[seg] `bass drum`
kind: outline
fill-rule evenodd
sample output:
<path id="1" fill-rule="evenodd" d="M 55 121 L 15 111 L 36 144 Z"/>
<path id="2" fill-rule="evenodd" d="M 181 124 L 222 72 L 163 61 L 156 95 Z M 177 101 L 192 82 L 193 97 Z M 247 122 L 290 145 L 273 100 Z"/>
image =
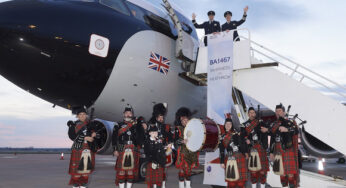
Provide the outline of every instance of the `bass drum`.
<path id="1" fill-rule="evenodd" d="M 184 130 L 184 139 L 188 139 L 187 140 L 186 146 L 188 150 L 192 152 L 203 151 L 210 152 L 215 151 L 218 147 L 219 141 L 220 129 L 218 125 L 213 121 L 209 119 L 205 120 L 198 119 L 194 118 L 189 121 L 186 126 Z"/>

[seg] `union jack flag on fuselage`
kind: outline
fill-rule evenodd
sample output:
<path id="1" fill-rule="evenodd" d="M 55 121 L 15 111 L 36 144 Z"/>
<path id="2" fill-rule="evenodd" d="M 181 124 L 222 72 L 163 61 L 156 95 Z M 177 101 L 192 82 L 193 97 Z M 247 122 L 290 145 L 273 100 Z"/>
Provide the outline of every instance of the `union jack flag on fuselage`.
<path id="1" fill-rule="evenodd" d="M 170 60 L 156 53 L 152 52 L 151 51 L 149 63 L 148 66 L 148 68 L 152 69 L 161 73 L 167 75 L 167 74 L 169 70 L 170 64 Z"/>

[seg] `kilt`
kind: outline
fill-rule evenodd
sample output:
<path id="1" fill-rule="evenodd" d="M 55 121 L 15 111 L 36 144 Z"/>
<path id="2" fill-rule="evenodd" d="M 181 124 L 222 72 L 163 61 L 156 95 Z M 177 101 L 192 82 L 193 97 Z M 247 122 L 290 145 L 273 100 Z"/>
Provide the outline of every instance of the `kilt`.
<path id="1" fill-rule="evenodd" d="M 285 175 L 294 174 L 298 174 L 299 169 L 298 164 L 298 154 L 295 150 L 294 147 L 284 150 L 282 148 L 281 143 L 275 143 L 275 153 L 279 153 L 282 155 L 283 161 L 284 171 Z"/>
<path id="2" fill-rule="evenodd" d="M 268 172 L 269 170 L 269 164 L 267 154 L 266 152 L 260 144 L 254 144 L 252 148 L 257 150 L 257 151 L 259 154 L 262 169 L 258 172 Z"/>
<path id="3" fill-rule="evenodd" d="M 82 149 L 78 150 L 74 150 L 74 148 L 71 152 L 71 154 L 69 168 L 69 174 L 72 175 L 84 175 L 77 172 L 83 150 L 86 149 L 90 149 L 87 143 L 83 143 Z M 90 172 L 85 174 L 91 174 L 93 172 L 95 165 L 95 153 L 91 151 L 91 156 L 92 168 Z"/>
<path id="4" fill-rule="evenodd" d="M 247 164 L 246 157 L 241 153 L 238 152 L 232 155 L 236 158 L 239 174 L 239 179 L 236 181 L 231 182 L 226 180 L 226 182 L 231 183 L 242 182 L 247 181 Z M 228 156 L 226 155 L 224 163 L 225 165 L 227 164 Z"/>
<path id="5" fill-rule="evenodd" d="M 117 186 L 120 180 L 125 180 L 132 179 L 130 180 L 138 179 L 139 167 L 139 161 L 140 153 L 139 153 L 137 148 L 133 145 L 126 145 L 123 150 L 124 151 L 119 152 L 119 156 L 117 157 L 115 166 L 116 174 L 116 182 Z M 132 169 L 123 169 L 122 164 L 123 158 L 124 160 L 125 149 L 132 149 L 133 153 L 134 161 L 134 168 Z"/>
<path id="6" fill-rule="evenodd" d="M 187 149 L 185 145 L 182 145 L 182 146 L 178 148 L 178 151 L 176 163 L 176 167 L 179 168 L 187 165 L 191 167 L 192 168 L 197 168 L 199 165 L 198 156 L 199 158 L 199 152 L 191 152 Z"/>
<path id="7" fill-rule="evenodd" d="M 184 172 L 184 177 L 189 177 L 191 176 L 191 172 L 193 168 L 197 168 L 199 165 L 198 159 L 199 155 L 199 152 L 192 152 L 188 151 L 184 144 L 180 148 L 179 146 L 176 163 L 176 167 Z"/>
<path id="8" fill-rule="evenodd" d="M 165 168 L 160 166 L 160 167 L 156 169 L 152 169 L 152 163 L 148 163 L 146 169 L 146 180 L 145 180 L 147 185 L 150 186 L 154 185 L 155 183 L 157 186 L 161 186 L 162 185 L 162 181 L 164 181 L 164 174 Z"/>

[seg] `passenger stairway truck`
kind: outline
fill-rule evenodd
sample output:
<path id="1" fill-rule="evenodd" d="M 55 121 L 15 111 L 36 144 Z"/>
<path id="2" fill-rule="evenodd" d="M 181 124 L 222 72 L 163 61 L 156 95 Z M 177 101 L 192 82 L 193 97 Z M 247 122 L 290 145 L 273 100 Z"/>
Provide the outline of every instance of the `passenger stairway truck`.
<path id="1" fill-rule="evenodd" d="M 292 106 L 291 114 L 299 114 L 300 119 L 308 121 L 304 126 L 307 132 L 333 148 L 342 154 L 346 154 L 346 138 L 345 136 L 346 108 L 340 101 L 346 101 L 346 87 L 343 86 L 307 68 L 251 40 L 250 33 L 248 29 L 238 29 L 238 31 L 247 33 L 247 37 L 240 36 L 242 40 L 238 42 L 234 42 L 233 55 L 233 87 L 262 104 L 275 112 L 275 106 L 280 103 Z M 341 180 L 334 180 L 333 178 L 301 170 L 300 187 L 342 187 L 346 186 L 346 182 Z M 197 62 L 194 74 L 186 72 L 185 76 L 195 80 L 201 85 L 207 85 L 207 74 L 208 51 L 203 42 L 200 43 Z M 245 121 L 247 116 L 243 105 L 236 101 L 234 101 L 240 122 Z M 279 177 L 271 172 L 268 175 L 268 182 L 274 187 L 281 187 Z M 272 63 L 264 63 L 258 59 L 263 59 Z"/>

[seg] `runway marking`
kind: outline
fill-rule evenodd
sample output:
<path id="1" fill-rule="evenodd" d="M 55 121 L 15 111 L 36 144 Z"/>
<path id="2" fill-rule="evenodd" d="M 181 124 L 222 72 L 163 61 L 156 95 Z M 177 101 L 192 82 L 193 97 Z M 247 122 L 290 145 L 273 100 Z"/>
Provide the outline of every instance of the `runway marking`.
<path id="1" fill-rule="evenodd" d="M 19 157 L 11 156 L 4 156 L 0 158 L 11 159 L 17 158 Z"/>

